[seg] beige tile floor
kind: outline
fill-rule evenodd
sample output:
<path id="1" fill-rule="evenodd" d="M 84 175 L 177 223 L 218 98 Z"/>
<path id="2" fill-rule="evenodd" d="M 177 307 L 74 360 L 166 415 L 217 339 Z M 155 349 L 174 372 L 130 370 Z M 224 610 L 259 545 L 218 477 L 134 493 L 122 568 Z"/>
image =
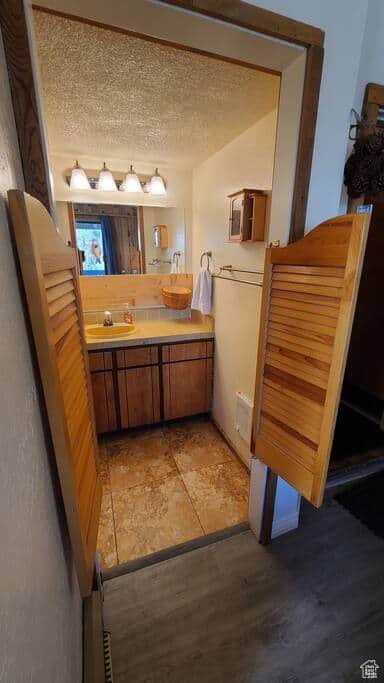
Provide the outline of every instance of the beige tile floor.
<path id="1" fill-rule="evenodd" d="M 247 517 L 247 510 L 249 478 L 246 471 L 233 454 L 211 422 L 199 419 L 131 433 L 105 436 L 100 443 L 101 470 L 103 482 L 103 497 L 98 542 L 98 547 L 102 568 L 108 568 L 245 521 Z"/>

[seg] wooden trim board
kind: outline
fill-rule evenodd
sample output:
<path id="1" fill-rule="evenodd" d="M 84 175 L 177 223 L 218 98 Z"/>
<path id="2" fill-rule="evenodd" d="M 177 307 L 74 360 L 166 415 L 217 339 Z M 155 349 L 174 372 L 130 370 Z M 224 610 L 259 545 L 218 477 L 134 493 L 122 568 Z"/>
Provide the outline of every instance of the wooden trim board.
<path id="1" fill-rule="evenodd" d="M 23 0 L 0 0 L 0 24 L 9 78 L 14 113 L 24 180 L 26 191 L 40 201 L 50 211 L 52 202 L 43 128 L 41 124 L 39 112 L 39 100 L 35 83 L 32 52 L 29 37 L 27 20 Z"/>
<path id="2" fill-rule="evenodd" d="M 164 4 L 177 6 L 190 11 L 202 14 L 253 30 L 268 36 L 307 47 L 311 45 L 323 46 L 325 35 L 321 29 L 313 26 L 239 0 L 232 0 L 225 2 L 221 0 L 159 0 Z"/>
<path id="3" fill-rule="evenodd" d="M 296 165 L 291 217 L 289 242 L 296 241 L 304 235 L 307 209 L 309 188 L 313 154 L 320 88 L 322 73 L 324 51 L 322 47 L 312 44 L 307 50 L 307 57 L 305 74 L 299 137 Z"/>

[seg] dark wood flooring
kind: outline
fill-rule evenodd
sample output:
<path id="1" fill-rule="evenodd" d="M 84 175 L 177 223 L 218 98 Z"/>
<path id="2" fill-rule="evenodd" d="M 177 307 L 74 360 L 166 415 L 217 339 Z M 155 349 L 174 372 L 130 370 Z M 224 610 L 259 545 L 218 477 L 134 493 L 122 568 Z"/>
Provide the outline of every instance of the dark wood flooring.
<path id="1" fill-rule="evenodd" d="M 379 667 L 377 680 L 384 679 L 384 543 L 331 498 L 318 511 L 304 504 L 300 530 L 276 540 L 266 548 L 259 545 L 251 532 L 246 532 L 105 583 L 105 625 L 112 633 L 112 654 L 115 683 L 284 683 L 351 683 L 362 680 L 360 666 L 368 659 L 375 659 Z"/>

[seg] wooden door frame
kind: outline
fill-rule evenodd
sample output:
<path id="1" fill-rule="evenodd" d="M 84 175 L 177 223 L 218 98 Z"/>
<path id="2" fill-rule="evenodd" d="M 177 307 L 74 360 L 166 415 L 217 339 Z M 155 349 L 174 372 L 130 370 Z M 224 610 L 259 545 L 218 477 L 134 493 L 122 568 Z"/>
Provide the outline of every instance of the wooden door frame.
<path id="1" fill-rule="evenodd" d="M 314 144 L 322 71 L 325 34 L 321 29 L 238 0 L 225 1 L 219 0 L 159 0 L 165 5 L 170 5 L 228 23 L 305 48 L 306 61 L 292 205 L 289 238 L 289 243 L 304 236 Z M 33 47 L 30 42 L 30 34 L 23 0 L 13 0 L 12 4 L 6 0 L 0 0 L 0 21 L 7 64 L 26 191 L 36 197 L 50 210 L 51 194 L 43 125 L 41 118 L 33 64 Z M 276 486 L 275 474 L 268 472 L 262 523 L 263 543 L 270 542 Z"/>
<path id="2" fill-rule="evenodd" d="M 325 34 L 321 29 L 238 0 L 227 2 L 220 0 L 159 0 L 163 4 L 177 7 L 248 29 L 271 38 L 275 38 L 305 48 L 306 54 L 306 63 L 292 204 L 289 242 L 295 241 L 304 235 L 314 143 L 322 70 Z M 49 210 L 51 191 L 45 149 L 44 128 L 42 124 L 35 78 L 28 20 L 25 14 L 23 0 L 14 0 L 11 4 L 5 0 L 0 0 L 0 20 L 8 69 L 26 191 L 40 200 Z"/>

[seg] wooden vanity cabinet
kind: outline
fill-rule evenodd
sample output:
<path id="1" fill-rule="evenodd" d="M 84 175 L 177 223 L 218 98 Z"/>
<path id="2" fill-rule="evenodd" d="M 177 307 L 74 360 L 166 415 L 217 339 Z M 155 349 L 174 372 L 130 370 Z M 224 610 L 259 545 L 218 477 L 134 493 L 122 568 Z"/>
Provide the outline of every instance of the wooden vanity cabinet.
<path id="1" fill-rule="evenodd" d="M 211 405 L 213 369 L 213 340 L 203 340 L 201 341 L 127 348 L 102 352 L 89 351 L 89 360 L 94 401 L 97 432 L 101 433 L 154 424 L 164 420 L 169 420 L 196 414 L 209 412 Z"/>

